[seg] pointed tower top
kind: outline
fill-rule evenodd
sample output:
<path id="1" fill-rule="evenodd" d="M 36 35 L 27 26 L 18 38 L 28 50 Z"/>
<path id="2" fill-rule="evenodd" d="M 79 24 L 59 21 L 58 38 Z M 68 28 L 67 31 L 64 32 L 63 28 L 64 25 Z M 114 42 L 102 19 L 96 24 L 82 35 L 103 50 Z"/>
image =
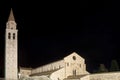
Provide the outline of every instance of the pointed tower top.
<path id="1" fill-rule="evenodd" d="M 15 19 L 13 15 L 13 12 L 12 7 L 10 13 L 8 20 L 9 21 L 15 21 Z"/>

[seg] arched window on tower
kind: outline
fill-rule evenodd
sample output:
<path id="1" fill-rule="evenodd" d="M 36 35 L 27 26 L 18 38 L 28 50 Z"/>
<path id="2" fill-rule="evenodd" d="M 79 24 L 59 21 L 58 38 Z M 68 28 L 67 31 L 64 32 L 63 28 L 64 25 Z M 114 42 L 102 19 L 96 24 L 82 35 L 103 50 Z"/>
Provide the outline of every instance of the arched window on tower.
<path id="1" fill-rule="evenodd" d="M 13 39 L 15 39 L 15 33 L 13 33 Z"/>
<path id="2" fill-rule="evenodd" d="M 11 34 L 9 32 L 8 34 L 8 39 L 10 39 L 11 38 Z"/>

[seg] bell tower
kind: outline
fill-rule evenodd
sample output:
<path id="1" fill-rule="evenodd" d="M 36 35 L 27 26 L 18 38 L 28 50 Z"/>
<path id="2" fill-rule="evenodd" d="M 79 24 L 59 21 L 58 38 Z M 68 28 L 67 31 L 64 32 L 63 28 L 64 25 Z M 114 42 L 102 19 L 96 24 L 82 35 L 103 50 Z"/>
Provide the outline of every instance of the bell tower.
<path id="1" fill-rule="evenodd" d="M 18 54 L 17 45 L 18 47 L 17 43 L 18 41 L 17 37 L 17 33 L 18 29 L 17 31 L 16 26 L 15 18 L 14 18 L 12 9 L 11 8 L 10 14 L 8 20 L 8 22 L 6 24 L 5 39 L 5 79 L 8 80 L 6 79 L 10 80 L 9 79 L 13 80 L 18 78 L 18 57 L 16 56 L 18 56 L 17 52 Z"/>

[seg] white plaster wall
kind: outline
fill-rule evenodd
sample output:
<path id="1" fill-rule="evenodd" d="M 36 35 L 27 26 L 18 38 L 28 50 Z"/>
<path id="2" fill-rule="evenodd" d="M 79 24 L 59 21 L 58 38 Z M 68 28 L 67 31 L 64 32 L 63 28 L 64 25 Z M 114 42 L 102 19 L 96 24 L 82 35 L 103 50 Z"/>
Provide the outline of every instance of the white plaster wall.
<path id="1" fill-rule="evenodd" d="M 50 75 L 50 79 L 55 80 L 63 80 L 65 77 L 65 70 L 66 69 L 62 68 L 61 69 L 56 71 Z"/>
<path id="2" fill-rule="evenodd" d="M 90 76 L 90 80 L 120 80 L 120 72 L 111 72 L 109 73 L 94 74 L 91 74 Z"/>

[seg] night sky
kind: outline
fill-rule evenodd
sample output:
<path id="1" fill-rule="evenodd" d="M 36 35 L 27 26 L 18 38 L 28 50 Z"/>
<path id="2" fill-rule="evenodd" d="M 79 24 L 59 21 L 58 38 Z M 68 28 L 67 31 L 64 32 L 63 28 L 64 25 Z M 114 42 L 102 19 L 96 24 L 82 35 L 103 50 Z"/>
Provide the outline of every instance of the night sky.
<path id="1" fill-rule="evenodd" d="M 31 0 L 31 1 L 26 2 L 23 0 L 13 0 L 9 1 L 5 0 L 1 0 L 0 3 L 0 68 L 2 68 L 3 70 L 4 64 L 4 40 L 6 24 L 10 11 L 11 7 L 13 10 L 14 16 L 17 24 L 18 32 L 18 48 L 19 62 L 19 66 L 26 67 L 32 67 L 34 68 L 48 63 L 57 60 L 61 59 L 66 56 L 72 53 L 72 52 L 76 52 L 80 55 L 86 60 L 87 70 L 90 72 L 92 72 L 98 68 L 99 64 L 105 64 L 105 66 L 109 69 L 111 60 L 116 59 L 120 65 L 120 53 L 119 49 L 120 41 L 119 37 L 120 33 L 119 30 L 120 24 L 120 18 L 119 7 L 116 1 L 98 1 L 84 0 L 79 2 L 71 1 L 73 2 L 67 1 L 39 1 L 41 2 Z"/>

